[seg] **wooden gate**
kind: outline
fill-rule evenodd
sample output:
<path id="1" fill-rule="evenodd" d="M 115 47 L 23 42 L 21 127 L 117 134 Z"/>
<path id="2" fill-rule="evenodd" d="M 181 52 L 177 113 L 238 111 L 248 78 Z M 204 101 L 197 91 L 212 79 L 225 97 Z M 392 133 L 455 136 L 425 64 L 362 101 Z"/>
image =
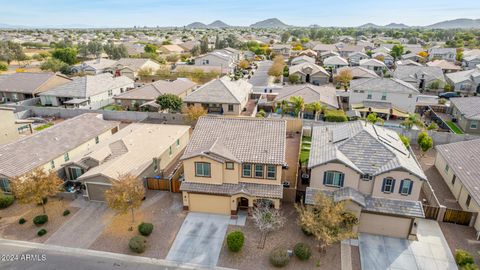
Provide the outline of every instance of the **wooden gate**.
<path id="1" fill-rule="evenodd" d="M 425 214 L 425 218 L 428 219 L 430 219 L 437 220 L 440 208 L 440 207 L 431 206 L 425 205 L 423 205 L 423 209 Z"/>
<path id="2" fill-rule="evenodd" d="M 443 222 L 453 223 L 461 225 L 469 225 L 471 220 L 473 216 L 473 214 L 474 213 L 460 210 L 449 209 L 447 208 L 444 215 Z"/>
<path id="3" fill-rule="evenodd" d="M 161 179 L 151 178 L 147 178 L 147 185 L 148 189 L 155 190 L 163 190 L 170 191 L 170 181 L 167 179 Z"/>

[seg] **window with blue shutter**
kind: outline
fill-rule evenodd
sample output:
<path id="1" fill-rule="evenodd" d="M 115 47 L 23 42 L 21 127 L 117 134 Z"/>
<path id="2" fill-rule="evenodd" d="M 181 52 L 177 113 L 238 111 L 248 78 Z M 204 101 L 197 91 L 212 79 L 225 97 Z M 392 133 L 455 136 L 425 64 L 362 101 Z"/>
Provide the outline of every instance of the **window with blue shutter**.
<path id="1" fill-rule="evenodd" d="M 400 194 L 405 195 L 410 195 L 412 191 L 413 185 L 413 181 L 406 179 L 404 180 L 402 180 L 401 183 L 399 191 Z"/>
<path id="2" fill-rule="evenodd" d="M 382 188 L 382 192 L 386 193 L 390 193 L 394 192 L 395 183 L 395 179 L 391 178 L 385 178 L 383 179 Z"/>
<path id="3" fill-rule="evenodd" d="M 343 187 L 344 183 L 344 173 L 343 173 L 336 171 L 325 171 L 324 174 L 323 184 L 327 186 L 342 187 Z"/>

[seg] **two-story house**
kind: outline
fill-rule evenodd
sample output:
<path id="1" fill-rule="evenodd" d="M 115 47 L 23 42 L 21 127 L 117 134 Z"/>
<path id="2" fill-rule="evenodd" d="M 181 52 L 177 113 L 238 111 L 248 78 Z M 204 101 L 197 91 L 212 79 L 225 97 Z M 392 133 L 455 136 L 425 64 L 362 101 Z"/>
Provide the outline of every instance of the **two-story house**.
<path id="1" fill-rule="evenodd" d="M 317 85 L 321 85 L 328 84 L 330 77 L 330 73 L 325 70 L 324 68 L 313 63 L 305 62 L 290 67 L 289 74 L 298 76 L 301 83 L 311 83 Z"/>
<path id="2" fill-rule="evenodd" d="M 333 197 L 334 201 L 346 201 L 347 209 L 353 212 L 359 220 L 359 225 L 354 229 L 359 232 L 403 238 L 410 238 L 416 234 L 415 219 L 424 217 L 423 209 L 419 198 L 425 175 L 412 153 L 404 146 L 397 133 L 388 129 L 360 121 L 343 124 L 320 126 L 313 127 L 311 148 L 309 156 L 308 167 L 310 171 L 310 185 L 307 189 L 305 203 L 312 203 L 317 192 L 323 192 Z"/>
<path id="3" fill-rule="evenodd" d="M 276 208 L 280 208 L 280 201 L 283 197 L 283 169 L 287 166 L 285 158 L 286 144 L 286 121 L 254 118 L 230 118 L 205 116 L 200 118 L 195 128 L 190 141 L 182 157 L 184 168 L 184 179 L 180 188 L 182 192 L 184 209 L 192 211 L 222 214 L 235 216 L 239 210 L 245 209 L 250 212 L 256 203 L 267 200 Z"/>

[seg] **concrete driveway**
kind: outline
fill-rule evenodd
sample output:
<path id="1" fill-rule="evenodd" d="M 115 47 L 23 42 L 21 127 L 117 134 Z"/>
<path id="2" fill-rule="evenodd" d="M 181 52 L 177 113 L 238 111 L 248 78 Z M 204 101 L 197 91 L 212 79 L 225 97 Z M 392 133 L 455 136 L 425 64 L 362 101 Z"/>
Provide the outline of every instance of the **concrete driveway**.
<path id="1" fill-rule="evenodd" d="M 362 269 L 377 270 L 384 270 L 386 269 L 397 270 L 454 270 L 458 269 L 456 265 L 452 254 L 437 222 L 432 220 L 422 220 L 418 221 L 418 228 L 417 233 L 418 237 L 418 241 L 411 241 L 404 239 L 395 238 L 366 234 L 359 234 L 359 245 Z"/>
<path id="2" fill-rule="evenodd" d="M 114 212 L 108 208 L 107 204 L 100 202 L 86 201 L 82 198 L 79 198 L 72 202 L 72 206 L 80 207 L 80 210 L 64 224 L 53 234 L 45 241 L 45 244 L 56 245 L 77 248 L 88 248 L 102 232 L 113 216 Z"/>
<path id="3" fill-rule="evenodd" d="M 166 258 L 166 260 L 182 263 L 190 263 L 212 267 L 216 266 L 230 220 L 229 216 L 202 213 L 194 213 L 192 212 L 187 215 Z"/>

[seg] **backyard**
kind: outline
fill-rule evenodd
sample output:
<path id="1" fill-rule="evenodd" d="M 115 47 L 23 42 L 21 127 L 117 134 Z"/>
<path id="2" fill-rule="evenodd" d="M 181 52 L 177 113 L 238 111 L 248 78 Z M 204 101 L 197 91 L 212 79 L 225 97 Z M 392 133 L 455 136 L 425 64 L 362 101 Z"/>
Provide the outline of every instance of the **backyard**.
<path id="1" fill-rule="evenodd" d="M 123 108 L 121 106 L 113 104 L 111 104 L 106 106 L 105 106 L 101 108 L 102 110 L 117 111 L 123 111 Z"/>
<path id="2" fill-rule="evenodd" d="M 309 157 L 309 155 L 311 147 L 311 137 L 303 136 L 302 139 L 301 149 L 300 156 L 300 163 L 303 165 L 301 166 L 307 165 Z"/>
<path id="3" fill-rule="evenodd" d="M 446 121 L 446 123 L 452 131 L 456 134 L 463 134 L 463 132 L 454 122 L 450 121 Z"/>
<path id="4" fill-rule="evenodd" d="M 35 127 L 34 130 L 36 131 L 40 131 L 48 128 L 54 125 L 54 123 L 53 122 L 49 122 L 49 123 Z"/>

